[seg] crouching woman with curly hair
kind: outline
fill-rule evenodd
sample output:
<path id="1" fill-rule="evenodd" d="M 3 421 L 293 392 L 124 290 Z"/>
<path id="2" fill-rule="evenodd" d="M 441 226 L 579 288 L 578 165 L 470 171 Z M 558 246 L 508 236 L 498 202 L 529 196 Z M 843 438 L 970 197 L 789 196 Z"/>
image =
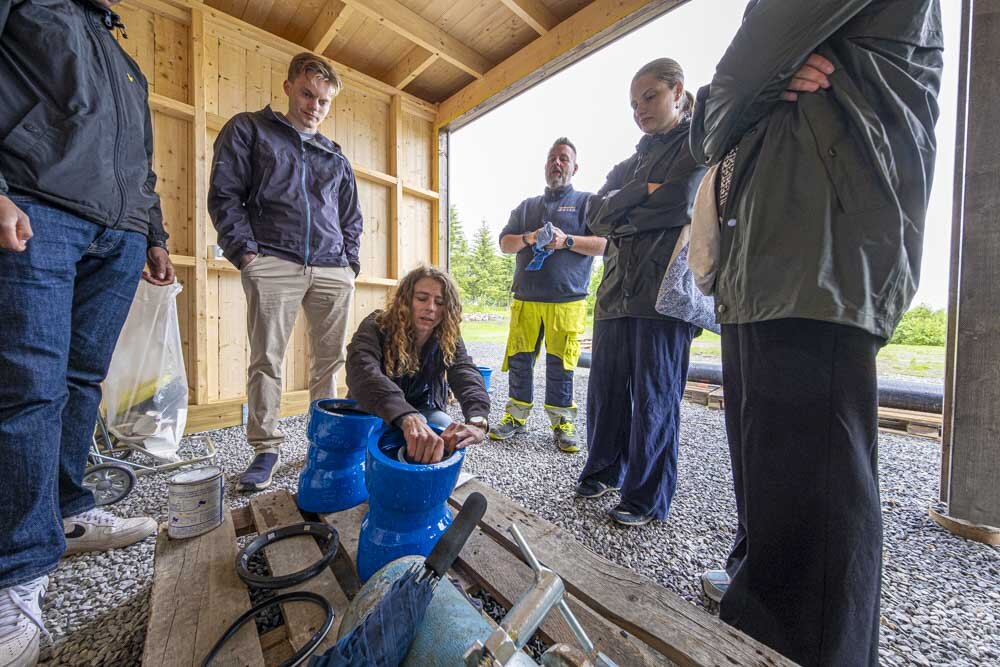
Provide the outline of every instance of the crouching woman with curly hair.
<path id="1" fill-rule="evenodd" d="M 456 285 L 448 274 L 431 267 L 417 267 L 400 281 L 385 310 L 376 310 L 362 321 L 347 348 L 346 377 L 350 397 L 357 401 L 360 408 L 401 429 L 405 437 L 408 459 L 420 463 L 436 463 L 453 451 L 483 440 L 488 429 L 489 399 L 482 376 L 467 351 L 460 334 L 461 306 Z M 461 407 L 466 423 L 454 423 L 446 413 L 447 395 L 446 380 Z M 428 422 L 444 429 L 439 437 L 431 428 Z"/>

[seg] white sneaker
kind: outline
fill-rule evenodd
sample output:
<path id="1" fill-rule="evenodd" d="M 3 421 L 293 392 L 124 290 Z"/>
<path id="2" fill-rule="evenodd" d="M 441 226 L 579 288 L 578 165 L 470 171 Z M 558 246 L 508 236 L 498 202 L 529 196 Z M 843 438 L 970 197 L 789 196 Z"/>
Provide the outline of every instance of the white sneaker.
<path id="1" fill-rule="evenodd" d="M 0 590 L 0 667 L 33 667 L 38 662 L 40 635 L 47 634 L 41 616 L 41 605 L 48 582 L 48 576 L 42 576 L 27 583 Z"/>
<path id="2" fill-rule="evenodd" d="M 149 517 L 122 519 L 102 509 L 95 508 L 86 512 L 62 519 L 67 546 L 63 556 L 89 551 L 102 551 L 127 546 L 139 541 L 157 532 L 157 522 Z"/>

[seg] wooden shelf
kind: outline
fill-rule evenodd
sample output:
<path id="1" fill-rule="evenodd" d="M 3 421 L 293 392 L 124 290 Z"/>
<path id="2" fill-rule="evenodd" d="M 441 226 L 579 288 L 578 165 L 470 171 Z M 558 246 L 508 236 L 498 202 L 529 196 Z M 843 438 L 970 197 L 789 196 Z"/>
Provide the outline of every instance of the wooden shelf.
<path id="1" fill-rule="evenodd" d="M 439 201 L 439 193 L 435 192 L 435 191 L 415 186 L 408 185 L 404 183 L 403 186 L 403 192 L 406 194 L 430 201 Z"/>
<path id="2" fill-rule="evenodd" d="M 149 106 L 152 111 L 162 113 L 183 120 L 194 120 L 195 109 L 192 105 L 158 94 L 150 92 L 149 95 Z"/>
<path id="3" fill-rule="evenodd" d="M 184 255 L 170 254 L 170 259 L 175 267 L 196 267 L 196 258 L 192 256 Z"/>

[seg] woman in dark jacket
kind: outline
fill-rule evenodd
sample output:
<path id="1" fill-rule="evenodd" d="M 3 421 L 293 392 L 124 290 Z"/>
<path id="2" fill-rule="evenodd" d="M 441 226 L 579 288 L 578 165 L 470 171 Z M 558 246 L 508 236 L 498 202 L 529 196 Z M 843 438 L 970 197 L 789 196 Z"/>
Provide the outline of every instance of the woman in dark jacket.
<path id="1" fill-rule="evenodd" d="M 687 372 L 691 339 L 701 331 L 691 324 L 659 314 L 654 308 L 658 291 L 682 226 L 690 223 L 693 200 L 705 170 L 693 161 L 688 142 L 690 110 L 694 99 L 684 90 L 682 69 L 677 62 L 663 57 L 644 66 L 633 78 L 630 91 L 634 119 L 644 134 L 633 156 L 613 168 L 600 192 L 589 202 L 588 223 L 594 233 L 608 238 L 603 279 L 597 293 L 591 370 L 588 387 L 587 420 L 588 458 L 577 487 L 579 497 L 595 498 L 620 488 L 621 500 L 609 515 L 621 525 L 642 525 L 654 519 L 666 520 L 676 483 L 680 406 Z"/>
<path id="2" fill-rule="evenodd" d="M 461 308 L 457 288 L 449 275 L 431 267 L 418 267 L 407 274 L 400 282 L 386 309 L 373 312 L 362 321 L 347 348 L 346 379 L 350 397 L 357 401 L 360 408 L 403 430 L 409 459 L 421 463 L 437 463 L 447 453 L 483 440 L 488 429 L 489 399 L 482 376 L 466 350 L 460 334 Z M 454 423 L 446 413 L 447 397 L 446 379 L 461 406 L 466 423 Z M 438 436 L 428 425 L 428 421 L 445 430 Z"/>

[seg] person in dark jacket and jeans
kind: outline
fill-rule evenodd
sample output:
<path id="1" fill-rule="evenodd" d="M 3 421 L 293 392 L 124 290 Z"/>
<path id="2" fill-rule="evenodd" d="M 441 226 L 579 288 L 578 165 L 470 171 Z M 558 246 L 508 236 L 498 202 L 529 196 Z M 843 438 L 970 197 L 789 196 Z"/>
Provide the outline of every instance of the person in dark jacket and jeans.
<path id="1" fill-rule="evenodd" d="M 152 518 L 121 519 L 98 508 L 82 482 L 101 398 L 101 386 L 141 275 L 155 285 L 174 282 L 151 163 L 153 144 L 146 81 L 135 62 L 119 47 L 112 32 L 120 23 L 110 0 L 0 0 L 0 370 L 0 468 L 5 472 L 0 497 L 0 666 L 33 665 L 37 660 L 42 623 L 41 597 L 62 554 L 126 546 L 155 533 L 157 524 Z"/>
<path id="2" fill-rule="evenodd" d="M 419 267 L 409 272 L 400 282 L 386 309 L 373 312 L 359 325 L 348 348 L 346 374 L 350 397 L 364 410 L 403 430 L 409 459 L 423 464 L 438 462 L 449 452 L 483 440 L 488 429 L 489 399 L 481 373 L 467 352 L 460 332 L 461 306 L 456 285 L 449 275 L 434 268 Z M 447 406 L 446 380 L 462 409 L 466 423 L 453 422 L 445 411 Z M 429 427 L 428 422 L 444 429 L 440 437 Z"/>
<path id="3" fill-rule="evenodd" d="M 336 375 L 344 365 L 346 331 L 359 265 L 362 219 L 353 169 L 338 145 L 318 132 L 343 84 L 326 61 L 306 51 L 292 58 L 283 90 L 289 99 L 287 114 L 280 114 L 267 107 L 257 112 L 237 114 L 225 124 L 217 139 L 207 204 L 225 257 L 239 269 L 248 304 L 247 321 L 250 349 L 247 436 L 256 456 L 240 479 L 240 489 L 251 492 L 267 488 L 280 461 L 280 445 L 284 437 L 278 426 L 282 388 L 282 365 L 286 347 L 301 305 L 309 326 L 310 352 L 310 399 L 336 397 Z"/>
<path id="4" fill-rule="evenodd" d="M 938 0 L 762 0 L 750 3 L 743 24 L 717 68 L 712 84 L 699 92 L 692 130 L 692 151 L 703 164 L 722 162 L 732 184 L 722 217 L 720 262 L 715 287 L 718 320 L 721 324 L 725 404 L 738 516 L 736 539 L 726 569 L 732 580 L 720 601 L 722 619 L 803 665 L 877 665 L 882 534 L 877 463 L 877 352 L 890 336 L 917 289 L 924 223 L 936 151 L 934 131 L 942 65 L 942 33 Z"/>
<path id="5" fill-rule="evenodd" d="M 584 498 L 595 498 L 620 488 L 622 500 L 609 512 L 612 519 L 621 525 L 638 525 L 666 519 L 676 484 L 680 411 L 692 338 L 701 331 L 693 325 L 659 314 L 655 309 L 658 291 L 682 227 L 690 223 L 695 192 L 705 171 L 691 156 L 688 139 L 691 96 L 684 91 L 682 69 L 676 61 L 664 57 L 641 67 L 631 82 L 631 104 L 636 125 L 645 133 L 632 157 L 614 167 L 603 187 L 589 205 L 588 221 L 593 233 L 608 238 L 603 279 L 597 293 L 587 411 L 588 457 L 575 493 Z"/>

